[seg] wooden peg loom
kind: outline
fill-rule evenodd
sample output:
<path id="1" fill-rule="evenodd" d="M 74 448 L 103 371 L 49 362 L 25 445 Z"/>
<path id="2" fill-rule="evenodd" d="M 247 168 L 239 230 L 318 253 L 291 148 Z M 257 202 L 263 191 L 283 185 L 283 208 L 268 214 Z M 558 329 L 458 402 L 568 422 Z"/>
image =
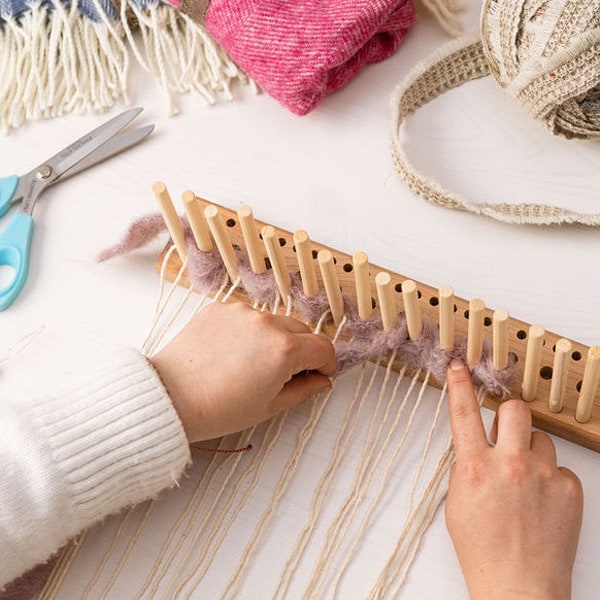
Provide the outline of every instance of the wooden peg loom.
<path id="1" fill-rule="evenodd" d="M 392 327 L 399 314 L 403 313 L 411 340 L 417 340 L 422 333 L 424 321 L 438 326 L 441 347 L 451 354 L 457 343 L 466 343 L 466 362 L 473 368 L 481 358 L 485 343 L 491 345 L 494 369 L 503 370 L 510 364 L 515 365 L 509 396 L 527 400 L 536 427 L 596 451 L 600 451 L 600 410 L 597 393 L 600 376 L 600 346 L 589 347 L 546 330 L 542 325 L 526 323 L 512 317 L 503 309 L 492 310 L 479 298 L 467 300 L 455 296 L 449 284 L 438 289 L 369 263 L 365 252 L 357 252 L 352 256 L 312 241 L 303 229 L 292 233 L 254 219 L 251 209 L 246 206 L 234 211 L 199 198 L 187 190 L 182 196 L 187 218 L 199 249 L 205 252 L 217 247 L 232 283 L 239 274 L 234 248 L 247 252 L 254 273 L 272 271 L 282 300 L 280 311 L 285 312 L 291 274 L 299 275 L 305 295 L 314 296 L 326 293 L 333 323 L 325 328 L 330 332 L 341 323 L 348 300 L 363 320 L 379 316 L 384 329 Z M 153 189 L 179 253 L 171 252 L 165 266 L 166 249 L 159 260 L 167 279 L 174 281 L 181 269 L 184 253 L 181 223 L 172 217 L 174 209 L 166 187 L 156 182 Z M 489 393 L 484 403 L 488 408 L 496 408 L 503 399 Z M 250 301 L 241 287 L 233 293 L 236 300 Z"/>

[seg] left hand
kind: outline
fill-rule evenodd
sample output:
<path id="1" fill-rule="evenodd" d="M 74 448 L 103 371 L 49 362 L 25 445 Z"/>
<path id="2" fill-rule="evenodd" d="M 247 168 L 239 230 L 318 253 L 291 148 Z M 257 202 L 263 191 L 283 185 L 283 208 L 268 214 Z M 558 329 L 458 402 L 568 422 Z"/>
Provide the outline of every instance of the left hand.
<path id="1" fill-rule="evenodd" d="M 248 428 L 331 387 L 329 377 L 335 373 L 337 367 L 333 345 L 326 336 L 313 334 L 308 326 L 291 317 L 262 313 L 241 302 L 234 302 L 230 304 L 214 303 L 200 311 L 168 345 L 151 359 L 180 417 L 190 442 L 211 439 Z"/>

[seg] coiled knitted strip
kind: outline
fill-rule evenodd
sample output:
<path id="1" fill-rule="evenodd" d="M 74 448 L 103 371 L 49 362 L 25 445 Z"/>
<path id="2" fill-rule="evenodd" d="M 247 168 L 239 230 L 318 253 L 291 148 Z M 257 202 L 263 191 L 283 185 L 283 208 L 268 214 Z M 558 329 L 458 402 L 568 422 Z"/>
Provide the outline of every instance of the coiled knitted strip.
<path id="1" fill-rule="evenodd" d="M 405 119 L 423 105 L 445 92 L 472 80 L 491 74 L 510 96 L 518 100 L 533 117 L 543 122 L 552 133 L 569 138 L 600 138 L 600 0 L 581 2 L 577 0 L 486 0 L 483 7 L 481 35 L 465 36 L 446 45 L 414 69 L 396 89 L 392 98 L 392 158 L 400 177 L 412 192 L 435 204 L 479 214 L 509 223 L 526 224 L 581 224 L 600 227 L 600 214 L 586 214 L 543 204 L 495 204 L 471 202 L 460 195 L 446 190 L 435 181 L 412 166 L 402 148 L 400 128 Z"/>

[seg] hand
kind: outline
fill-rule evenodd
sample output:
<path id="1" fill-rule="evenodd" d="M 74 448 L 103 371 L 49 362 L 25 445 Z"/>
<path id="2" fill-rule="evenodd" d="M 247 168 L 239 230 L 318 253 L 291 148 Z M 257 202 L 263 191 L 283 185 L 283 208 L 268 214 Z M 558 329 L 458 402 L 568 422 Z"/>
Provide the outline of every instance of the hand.
<path id="1" fill-rule="evenodd" d="M 175 338 L 151 360 L 168 392 L 181 419 L 189 442 L 211 439 L 248 428 L 331 387 L 329 377 L 336 372 L 336 360 L 332 344 L 326 336 L 313 334 L 308 327 L 292 317 L 280 316 L 259 312 L 239 301 L 230 304 L 213 303 L 197 314 Z"/>
<path id="2" fill-rule="evenodd" d="M 568 469 L 558 466 L 555 448 L 548 434 L 531 431 L 531 412 L 522 400 L 510 400 L 500 405 L 492 437 L 496 446 L 488 444 L 468 369 L 459 361 L 453 361 L 448 371 L 449 405 L 456 460 L 451 472 L 446 508 L 446 521 L 465 579 L 472 600 L 512 599 L 521 598 L 566 599 L 570 597 L 571 577 L 582 519 L 583 493 L 579 479 Z"/>

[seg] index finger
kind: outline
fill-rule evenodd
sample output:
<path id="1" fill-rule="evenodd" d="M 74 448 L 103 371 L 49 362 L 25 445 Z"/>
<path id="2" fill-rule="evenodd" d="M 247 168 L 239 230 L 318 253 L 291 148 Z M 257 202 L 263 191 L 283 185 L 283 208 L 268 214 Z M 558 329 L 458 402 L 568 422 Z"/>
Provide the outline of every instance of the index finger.
<path id="1" fill-rule="evenodd" d="M 484 447 L 489 447 L 478 403 L 475 394 L 469 370 L 460 360 L 453 359 L 450 363 L 447 373 L 449 400 L 449 408 L 452 436 L 456 454 L 458 459 L 462 455 L 480 451 Z"/>

